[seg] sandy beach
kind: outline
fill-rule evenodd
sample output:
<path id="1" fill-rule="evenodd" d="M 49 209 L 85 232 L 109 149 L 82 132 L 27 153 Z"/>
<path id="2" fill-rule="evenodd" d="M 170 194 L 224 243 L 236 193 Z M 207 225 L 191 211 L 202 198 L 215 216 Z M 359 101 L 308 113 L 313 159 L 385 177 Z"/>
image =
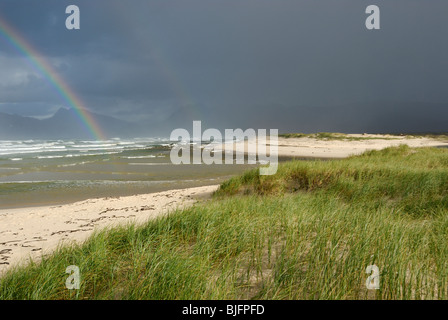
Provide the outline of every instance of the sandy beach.
<path id="1" fill-rule="evenodd" d="M 290 138 L 278 137 L 278 157 L 300 158 L 304 159 L 309 158 L 334 159 L 343 158 L 354 155 L 358 155 L 366 151 L 373 150 L 380 150 L 389 147 L 405 144 L 411 147 L 448 147 L 448 141 L 426 137 L 401 136 L 391 135 L 369 134 L 345 134 L 346 139 L 326 140 L 328 139 L 318 139 L 311 137 Z M 250 148 L 256 149 L 257 139 L 250 139 L 244 142 L 239 142 L 234 144 L 234 150 L 244 150 L 245 154 L 250 153 Z M 224 144 L 220 147 L 215 149 L 219 151 L 226 151 L 231 150 L 231 144 Z"/>
<path id="2" fill-rule="evenodd" d="M 405 144 L 411 147 L 447 147 L 448 143 L 440 140 L 424 137 L 404 137 L 389 135 L 357 134 L 347 134 L 348 138 L 362 138 L 362 140 L 331 140 L 327 141 L 310 138 L 279 138 L 279 156 L 306 157 L 329 158 L 344 158 L 353 155 L 358 155 L 369 150 L 380 150 L 389 147 Z"/>
<path id="3" fill-rule="evenodd" d="M 178 208 L 184 208 L 192 205 L 198 201 L 209 197 L 217 189 L 218 185 L 173 190 L 144 195 L 91 199 L 70 204 L 55 206 L 0 210 L 0 274 L 17 263 L 26 262 L 29 258 L 38 259 L 43 255 L 48 254 L 60 244 L 69 243 L 73 241 L 81 242 L 89 237 L 95 230 L 116 225 L 122 223 L 134 222 L 141 223 L 153 218 L 166 214 Z"/>
<path id="4" fill-rule="evenodd" d="M 28 258 L 38 259 L 44 254 L 48 254 L 60 244 L 83 241 L 96 230 L 122 223 L 133 222 L 141 223 L 150 219 L 167 213 L 177 208 L 181 208 L 192 205 L 201 199 L 206 199 L 217 189 L 218 185 L 173 190 L 149 194 L 119 197 L 96 198 L 64 205 L 0 210 L 0 274 L 12 266 L 20 262 L 25 262 Z M 448 142 L 425 137 L 406 137 L 383 135 L 346 135 L 352 138 L 363 138 L 359 140 L 324 140 L 307 137 L 297 138 L 278 138 L 278 153 L 280 157 L 315 158 L 341 158 L 361 153 L 368 150 L 378 150 L 386 147 L 406 144 L 412 147 L 423 147 L 448 146 Z M 255 143 L 254 139 L 244 143 L 240 143 L 238 147 L 243 147 L 247 150 L 248 145 Z M 230 148 L 228 144 L 225 149 Z"/>

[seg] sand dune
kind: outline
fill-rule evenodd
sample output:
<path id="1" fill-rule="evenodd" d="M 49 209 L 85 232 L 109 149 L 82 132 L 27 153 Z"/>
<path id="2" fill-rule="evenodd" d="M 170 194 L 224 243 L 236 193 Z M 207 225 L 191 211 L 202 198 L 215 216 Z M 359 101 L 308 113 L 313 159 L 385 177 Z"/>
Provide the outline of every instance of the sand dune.
<path id="1" fill-rule="evenodd" d="M 405 144 L 411 147 L 448 147 L 448 141 L 426 137 L 401 136 L 391 135 L 367 134 L 344 134 L 345 139 L 318 139 L 311 137 L 289 138 L 278 137 L 278 157 L 285 157 L 308 158 L 344 158 L 353 155 L 357 155 L 369 150 L 378 150 L 393 146 Z M 257 143 L 257 139 L 250 139 L 246 141 L 233 144 L 234 150 L 242 150 L 246 153 L 250 153 L 251 148 L 254 148 Z M 226 152 L 232 149 L 232 144 L 223 144 L 214 150 Z"/>
<path id="2" fill-rule="evenodd" d="M 29 258 L 37 259 L 55 249 L 58 244 L 84 240 L 96 230 L 102 228 L 128 222 L 135 222 L 139 223 L 164 214 L 174 209 L 189 206 L 197 202 L 199 198 L 207 198 L 218 186 L 209 186 L 174 190 L 150 194 L 133 196 L 92 199 L 67 205 L 0 210 L 0 273 L 12 266 Z M 367 150 L 378 150 L 386 147 L 406 144 L 412 147 L 448 146 L 448 142 L 425 137 L 406 137 L 383 135 L 362 135 L 346 135 L 348 139 L 344 140 L 329 140 L 306 137 L 298 138 L 278 138 L 278 156 L 305 158 L 341 158 L 361 153 Z M 250 145 L 256 143 L 256 140 L 250 140 L 243 143 L 237 143 L 237 147 L 247 151 Z M 223 146 L 223 150 L 231 150 L 232 144 Z M 361 137 L 361 140 L 349 140 Z"/>
<path id="3" fill-rule="evenodd" d="M 74 241 L 79 242 L 83 241 L 96 230 L 122 223 L 131 222 L 141 223 L 158 216 L 166 214 L 174 209 L 190 206 L 202 199 L 209 197 L 213 191 L 217 189 L 217 185 L 174 190 L 150 194 L 120 197 L 91 199 L 71 204 L 55 206 L 0 210 L 0 274 L 17 263 L 24 262 L 30 258 L 38 259 L 44 254 L 48 254 L 60 244 L 67 243 Z"/>

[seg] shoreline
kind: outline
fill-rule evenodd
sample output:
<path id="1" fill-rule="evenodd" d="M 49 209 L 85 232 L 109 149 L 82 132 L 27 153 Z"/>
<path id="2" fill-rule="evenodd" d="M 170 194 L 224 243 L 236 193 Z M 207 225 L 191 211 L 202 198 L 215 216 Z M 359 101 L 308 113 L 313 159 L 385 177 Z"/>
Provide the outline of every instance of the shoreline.
<path id="1" fill-rule="evenodd" d="M 179 189 L 153 193 L 122 197 L 95 198 L 69 204 L 51 206 L 18 208 L 14 209 L 0 209 L 0 276 L 12 267 L 28 262 L 30 258 L 37 262 L 43 255 L 50 254 L 57 246 L 75 242 L 79 243 L 84 241 L 96 231 L 125 223 L 141 223 L 167 214 L 177 209 L 189 207 L 201 200 L 210 198 L 219 185 L 207 186 Z"/>
<path id="2" fill-rule="evenodd" d="M 171 185 L 167 190 L 131 195 L 115 195 L 111 194 L 105 197 L 93 197 L 75 202 L 37 206 L 25 206 L 18 208 L 0 208 L 0 274 L 14 266 L 24 262 L 28 259 L 38 260 L 44 254 L 51 253 L 58 245 L 86 240 L 94 231 L 104 228 L 131 222 L 141 223 L 166 214 L 174 210 L 187 207 L 196 203 L 201 199 L 208 199 L 219 186 L 216 181 L 212 184 L 182 188 L 182 180 L 174 190 Z M 363 140 L 329 140 L 306 137 L 290 138 L 278 137 L 278 158 L 312 160 L 320 159 L 322 160 L 339 159 L 362 153 L 369 150 L 379 150 L 387 147 L 405 144 L 411 147 L 448 147 L 448 142 L 424 137 L 413 138 L 384 135 L 353 135 L 344 135 L 349 138 L 363 137 Z M 236 148 L 244 148 L 246 155 L 248 145 L 257 141 L 255 139 L 236 143 Z M 222 146 L 224 150 L 231 145 Z"/>
<path id="3" fill-rule="evenodd" d="M 306 136 L 302 137 L 278 137 L 278 157 L 283 157 L 293 159 L 307 159 L 311 160 L 318 159 L 325 160 L 338 159 L 342 159 L 350 156 L 362 154 L 364 152 L 374 150 L 380 150 L 389 147 L 398 146 L 402 144 L 406 144 L 410 147 L 448 147 L 448 141 L 427 137 L 403 136 L 398 136 L 386 134 L 345 134 L 335 139 L 325 139 Z M 233 149 L 244 151 L 245 155 L 249 155 L 249 148 L 252 147 L 256 151 L 257 137 L 243 142 L 238 142 L 231 144 L 221 144 L 221 146 L 216 148 L 216 151 L 223 152 L 229 152 Z M 267 137 L 267 144 L 269 149 L 269 137 Z"/>
<path id="4" fill-rule="evenodd" d="M 253 171 L 222 185 L 215 197 L 184 211 L 177 211 L 160 220 L 151 220 L 142 227 L 133 228 L 128 225 L 106 229 L 79 246 L 66 244 L 48 258 L 48 263 L 37 262 L 22 269 L 12 269 L 0 278 L 1 299 L 64 299 L 122 300 L 219 299 L 225 300 L 258 299 L 393 299 L 447 299 L 446 276 L 444 272 L 433 273 L 435 269 L 443 271 L 443 262 L 448 260 L 446 218 L 447 209 L 441 203 L 446 187 L 448 148 L 412 148 L 402 146 L 336 161 L 295 161 L 279 166 L 278 176 L 257 177 Z M 381 281 L 384 290 L 376 291 L 381 296 L 371 296 L 364 271 L 373 263 L 381 270 L 388 269 Z M 82 281 L 77 292 L 66 290 L 67 266 L 78 266 Z M 104 214 L 112 215 L 111 208 L 116 199 L 106 199 L 106 211 L 98 216 L 97 221 Z M 328 286 L 328 280 L 336 275 L 334 270 L 349 270 L 336 280 Z M 409 281 L 408 274 L 418 275 Z M 441 249 L 428 251 L 428 246 Z"/>
<path id="5" fill-rule="evenodd" d="M 9 199 L 8 203 L 0 203 L 0 212 L 6 210 L 13 210 L 29 208 L 37 208 L 67 205 L 92 199 L 127 197 L 131 196 L 146 195 L 174 190 L 177 189 L 185 189 L 215 185 L 220 184 L 231 176 L 227 177 L 220 177 L 205 179 L 201 179 L 190 181 L 181 180 L 177 181 L 171 181 L 153 186 L 149 189 L 140 189 L 118 188 L 114 190 L 104 188 L 100 188 L 89 194 L 88 191 L 74 193 L 73 190 L 64 186 L 52 192 L 36 191 L 32 194 L 33 201 L 28 200 L 32 197 L 28 193 L 27 197 L 27 202 L 20 203 L 11 201 L 12 197 Z"/>
<path id="6" fill-rule="evenodd" d="M 402 144 L 406 144 L 410 147 L 448 147 L 448 142 L 426 137 L 397 136 L 391 135 L 367 134 L 346 134 L 347 140 L 324 140 L 312 138 L 279 138 L 279 155 L 292 157 L 308 151 L 308 155 L 317 157 L 322 159 L 327 158 L 340 159 L 355 155 L 359 155 L 367 151 L 385 149 L 383 148 L 398 146 Z M 361 139 L 359 140 L 349 140 L 351 139 Z"/>

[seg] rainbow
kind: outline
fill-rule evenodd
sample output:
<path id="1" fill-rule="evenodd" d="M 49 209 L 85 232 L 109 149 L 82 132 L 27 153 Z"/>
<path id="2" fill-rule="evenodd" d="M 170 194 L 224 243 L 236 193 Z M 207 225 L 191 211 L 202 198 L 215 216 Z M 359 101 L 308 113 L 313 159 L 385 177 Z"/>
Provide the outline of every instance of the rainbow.
<path id="1" fill-rule="evenodd" d="M 87 110 L 81 100 L 70 87 L 67 83 L 54 69 L 38 52 L 26 39 L 15 30 L 0 16 L 0 35 L 10 44 L 26 57 L 33 67 L 48 80 L 58 94 L 68 105 L 74 109 L 85 127 L 94 139 L 99 140 L 105 140 L 105 135 L 100 127 L 95 120 Z"/>

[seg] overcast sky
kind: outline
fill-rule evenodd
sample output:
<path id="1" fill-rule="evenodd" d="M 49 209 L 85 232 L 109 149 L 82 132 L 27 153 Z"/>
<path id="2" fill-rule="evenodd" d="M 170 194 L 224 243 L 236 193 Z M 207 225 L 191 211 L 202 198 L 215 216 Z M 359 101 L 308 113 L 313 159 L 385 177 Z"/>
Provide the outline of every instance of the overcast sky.
<path id="1" fill-rule="evenodd" d="M 292 131 L 321 131 L 380 130 L 387 127 L 378 122 L 380 115 L 395 114 L 395 121 L 400 121 L 400 113 L 409 110 L 410 114 L 404 118 L 403 130 L 439 130 L 446 122 L 448 99 L 448 0 L 312 0 L 83 0 L 0 0 L 0 16 L 29 42 L 69 85 L 90 110 L 128 120 L 165 119 L 185 106 L 200 110 L 199 116 L 225 113 L 235 118 L 262 110 L 256 117 L 261 121 L 249 125 L 274 125 Z M 34 116 L 46 116 L 67 105 L 41 73 L 32 68 L 23 55 L 0 35 L 0 112 Z M 366 7 L 373 3 L 381 9 L 381 30 L 369 30 L 365 27 Z M 81 15 L 81 30 L 67 30 L 65 8 L 71 4 L 79 5 Z M 288 124 L 270 111 L 263 120 L 263 111 L 289 110 Z M 424 127 L 414 126 L 422 116 L 426 115 Z M 367 114 L 376 121 L 361 121 L 360 117 Z M 295 116 L 297 128 L 293 127 Z"/>

